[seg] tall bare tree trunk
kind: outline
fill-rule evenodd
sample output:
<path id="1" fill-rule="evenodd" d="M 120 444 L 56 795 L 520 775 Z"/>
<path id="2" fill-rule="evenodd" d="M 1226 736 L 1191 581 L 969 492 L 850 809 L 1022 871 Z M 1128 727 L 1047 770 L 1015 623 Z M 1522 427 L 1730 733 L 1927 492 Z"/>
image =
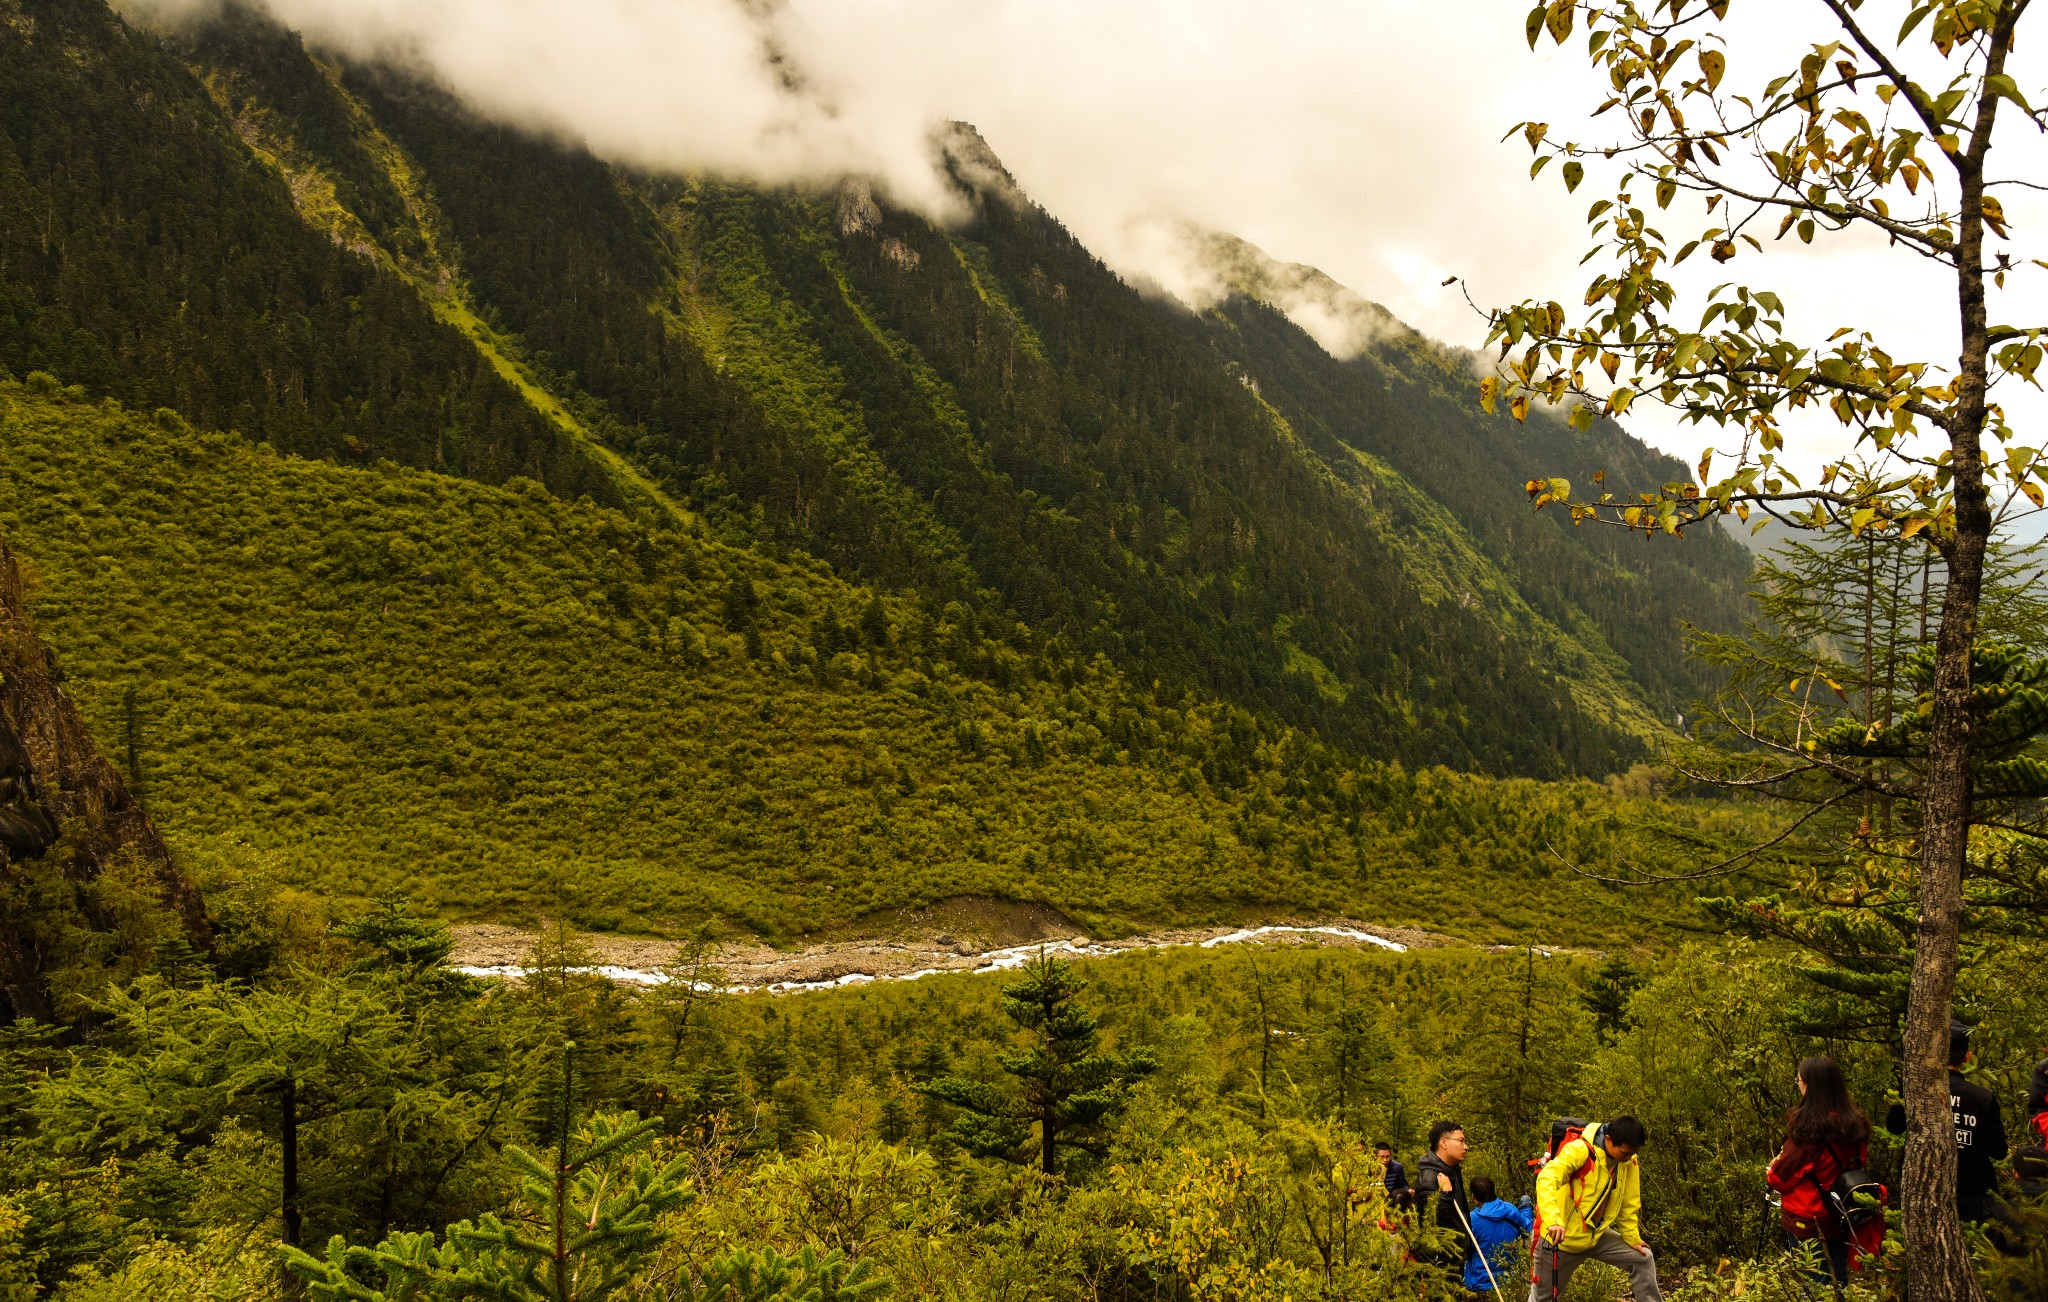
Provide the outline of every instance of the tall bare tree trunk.
<path id="1" fill-rule="evenodd" d="M 281 1178 L 281 1206 L 283 1243 L 296 1247 L 300 1245 L 302 1229 L 299 1183 L 299 1160 L 297 1093 L 295 1078 L 286 1075 L 280 1086 L 282 1169 Z"/>
<path id="2" fill-rule="evenodd" d="M 1057 1123 L 1054 1103 L 1049 1100 L 1043 1106 L 1040 1121 L 1040 1162 L 1042 1173 L 1048 1177 L 1057 1175 L 1056 1152 Z"/>
<path id="3" fill-rule="evenodd" d="M 1903 1048 L 1907 1143 L 1901 1182 L 1912 1299 L 1916 1302 L 1978 1302 L 1983 1297 L 1974 1277 L 1956 1209 L 1957 1151 L 1948 1083 L 1947 1054 L 1963 907 L 1962 880 L 1969 826 L 1970 650 L 1975 631 L 1984 539 L 1982 532 L 1972 541 L 1959 523 L 1957 540 L 1949 550 L 1950 575 L 1937 645 L 1929 764 L 1923 787 L 1919 911 Z M 1959 520 L 1969 491 L 1961 488 L 1963 454 L 1958 448 Z M 1980 472 L 1974 475 L 1977 513 L 1986 515 Z"/>
<path id="4" fill-rule="evenodd" d="M 1998 100 L 1983 96 L 1970 150 L 1957 158 L 1962 190 L 1957 268 L 1961 350 L 1948 424 L 1956 515 L 1955 535 L 1942 546 L 1948 575 L 1936 645 L 1928 767 L 1923 780 L 1918 922 L 1904 1040 L 1904 1101 L 1908 1127 L 1902 1186 L 1909 1283 L 1913 1302 L 1982 1302 L 1956 1210 L 1957 1154 L 1946 1064 L 1963 908 L 1962 886 L 1970 826 L 1971 654 L 1977 631 L 1984 560 L 1991 522 L 1981 446 L 1987 411 L 1988 328 L 1983 269 L 1983 164 Z M 2013 23 L 2010 11 L 1993 32 L 1988 73 L 2001 73 Z"/>

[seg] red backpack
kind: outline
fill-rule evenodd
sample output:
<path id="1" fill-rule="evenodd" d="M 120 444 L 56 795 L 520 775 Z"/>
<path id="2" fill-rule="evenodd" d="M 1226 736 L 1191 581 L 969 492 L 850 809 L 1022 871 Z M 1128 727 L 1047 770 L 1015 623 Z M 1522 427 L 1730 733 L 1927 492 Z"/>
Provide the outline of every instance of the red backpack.
<path id="1" fill-rule="evenodd" d="M 1568 1144 L 1580 1138 L 1588 1127 L 1594 1124 L 1575 1117 L 1563 1117 L 1553 1120 L 1546 1150 L 1528 1160 L 1528 1167 L 1539 1171 Z M 1582 1167 L 1573 1177 L 1574 1181 L 1584 1176 L 1586 1167 Z"/>
<path id="2" fill-rule="evenodd" d="M 1553 1120 L 1548 1144 L 1543 1152 L 1529 1160 L 1528 1165 L 1539 1172 L 1570 1143 L 1583 1137 L 1587 1130 L 1595 1128 L 1597 1124 L 1573 1117 L 1563 1117 Z M 1588 1160 L 1570 1175 L 1570 1183 L 1578 1183 L 1597 1162 L 1598 1155 L 1589 1143 Z M 1532 1235 L 1534 1239 L 1540 1239 L 1544 1230 L 1539 1206 Z"/>

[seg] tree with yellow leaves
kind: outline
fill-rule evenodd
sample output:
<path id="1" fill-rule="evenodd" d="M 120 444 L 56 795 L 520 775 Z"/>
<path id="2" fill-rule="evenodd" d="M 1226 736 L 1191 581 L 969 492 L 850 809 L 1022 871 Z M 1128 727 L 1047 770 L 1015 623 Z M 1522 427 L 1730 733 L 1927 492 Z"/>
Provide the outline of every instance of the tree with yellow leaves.
<path id="1" fill-rule="evenodd" d="M 2032 0 L 1805 1 L 1832 36 L 1783 66 L 1752 70 L 1728 0 L 1551 0 L 1528 14 L 1529 41 L 1583 39 L 1605 96 L 1594 116 L 1616 124 L 1598 143 L 1553 139 L 1545 123 L 1521 124 L 1540 173 L 1549 163 L 1571 191 L 1596 167 L 1613 172 L 1614 190 L 1588 209 L 1596 270 L 1576 315 L 1559 302 L 1529 301 L 1491 314 L 1503 366 L 1481 394 L 1489 407 L 1504 396 L 1519 419 L 1533 400 L 1565 405 L 1580 426 L 1646 398 L 1729 435 L 1733 446 L 1705 449 L 1695 479 L 1628 495 L 1547 478 L 1529 481 L 1530 497 L 1583 521 L 1670 535 L 1760 513 L 1812 533 L 1914 540 L 1934 553 L 1947 576 L 1926 697 L 1924 759 L 1907 792 L 1920 808 L 1918 916 L 1904 1046 L 1908 1142 L 1904 1179 L 1905 1234 L 1916 1299 L 1979 1298 L 1954 1206 L 1955 1158 L 1945 1064 L 1969 836 L 1978 614 L 1985 554 L 1999 512 L 2025 500 L 2040 508 L 2048 469 L 2038 448 L 2020 444 L 1995 393 L 2001 383 L 2037 384 L 2048 322 L 1993 320 L 1992 300 L 2037 279 L 2048 263 L 2018 251 L 1997 189 L 2031 182 L 1997 173 L 1999 129 L 2048 124 L 2008 67 Z M 1945 278 L 1925 312 L 1956 313 L 1955 363 L 1905 357 L 1870 330 L 1846 324 L 1822 342 L 1793 339 L 1781 297 L 1730 278 L 1695 305 L 1674 282 L 1672 268 L 1699 253 L 1725 265 L 1763 247 L 1757 233 L 1807 242 L 1876 232 L 1903 263 L 1931 263 Z M 1855 433 L 1855 448 L 1804 483 L 1782 457 L 1788 415 L 1825 410 Z M 1702 225 L 1666 235 L 1681 198 L 1703 204 Z"/>

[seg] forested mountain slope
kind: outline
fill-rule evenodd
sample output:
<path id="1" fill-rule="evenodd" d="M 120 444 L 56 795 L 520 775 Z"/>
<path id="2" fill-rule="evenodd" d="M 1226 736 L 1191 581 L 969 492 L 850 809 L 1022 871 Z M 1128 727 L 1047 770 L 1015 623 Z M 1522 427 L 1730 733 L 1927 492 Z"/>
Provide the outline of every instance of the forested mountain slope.
<path id="1" fill-rule="evenodd" d="M 1585 484 L 1600 472 L 1621 492 L 1689 479 L 1690 472 L 1676 460 L 1649 449 L 1606 420 L 1581 433 L 1540 413 L 1518 428 L 1483 413 L 1471 397 L 1477 358 L 1431 341 L 1325 277 L 1317 301 L 1287 291 L 1290 284 L 1321 273 L 1277 263 L 1243 241 L 1212 235 L 1206 249 L 1219 273 L 1239 290 L 1221 309 L 1222 348 L 1267 386 L 1272 401 L 1313 444 L 1341 464 L 1343 448 L 1386 460 L 1415 488 L 1449 512 L 1474 545 L 1541 617 L 1620 670 L 1663 711 L 1685 709 L 1700 695 L 1701 669 L 1669 631 L 1681 620 L 1709 628 L 1733 627 L 1743 615 L 1748 561 L 1736 537 L 1706 534 L 1684 548 L 1655 546 L 1639 535 L 1598 528 L 1573 529 L 1527 511 L 1523 481 L 1532 476 L 1563 475 Z M 1275 305 L 1343 324 L 1322 334 L 1340 355 L 1335 357 L 1274 310 Z"/>
<path id="2" fill-rule="evenodd" d="M 6 1 L 0 11 L 0 304 L 0 365 L 44 369 L 140 406 L 171 405 L 202 425 L 248 430 L 284 449 L 354 459 L 389 457 L 492 480 L 525 473 L 561 491 L 614 495 L 574 448 L 406 285 L 300 218 L 285 178 L 252 152 L 191 76 L 99 3 Z"/>
<path id="3" fill-rule="evenodd" d="M 1679 658 L 1679 614 L 1722 624 L 1745 561 L 1713 543 L 1653 561 L 1523 513 L 1518 484 L 1560 452 L 1627 473 L 1672 474 L 1611 426 L 1579 439 L 1528 432 L 1475 412 L 1469 379 L 1424 346 L 1339 363 L 1275 313 L 1241 300 L 1205 317 L 1138 294 L 1019 193 L 972 131 L 954 129 L 945 156 L 975 216 L 954 230 L 887 206 L 857 182 L 808 192 L 629 174 L 576 150 L 477 120 L 438 92 L 390 72 L 313 60 L 294 36 L 243 12 L 159 42 L 125 28 L 95 0 L 9 0 L 8 113 L 2 159 L 37 202 L 8 207 L 0 289 L 0 365 L 29 370 L 344 463 L 381 457 L 494 482 L 516 472 L 674 523 L 702 516 L 731 544 L 791 547 L 890 590 L 1025 628 L 1034 645 L 1103 655 L 1134 680 L 1202 692 L 1357 753 L 1539 777 L 1625 767 L 1696 687 Z"/>

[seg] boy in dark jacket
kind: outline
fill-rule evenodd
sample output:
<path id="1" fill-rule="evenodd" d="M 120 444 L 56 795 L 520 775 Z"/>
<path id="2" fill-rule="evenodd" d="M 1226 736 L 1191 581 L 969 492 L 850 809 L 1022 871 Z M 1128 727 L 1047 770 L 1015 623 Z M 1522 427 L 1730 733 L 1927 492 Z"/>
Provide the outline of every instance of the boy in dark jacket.
<path id="1" fill-rule="evenodd" d="M 1464 1283 L 1466 1288 L 1477 1293 L 1491 1293 L 1501 1281 L 1509 1280 L 1514 1273 L 1517 1246 L 1523 1237 L 1533 1233 L 1534 1208 L 1519 1207 L 1497 1197 L 1495 1182 L 1488 1176 L 1479 1176 L 1470 1181 L 1471 1197 L 1474 1205 L 1470 1213 L 1472 1234 L 1477 1238 L 1477 1250 L 1465 1266 Z"/>
<path id="2" fill-rule="evenodd" d="M 1388 1194 L 1389 1205 L 1398 1210 L 1409 1210 L 1414 1206 L 1415 1192 L 1410 1186 L 1404 1165 L 1394 1156 L 1391 1145 L 1382 1141 L 1376 1146 L 1375 1154 L 1384 1171 L 1384 1184 Z"/>

